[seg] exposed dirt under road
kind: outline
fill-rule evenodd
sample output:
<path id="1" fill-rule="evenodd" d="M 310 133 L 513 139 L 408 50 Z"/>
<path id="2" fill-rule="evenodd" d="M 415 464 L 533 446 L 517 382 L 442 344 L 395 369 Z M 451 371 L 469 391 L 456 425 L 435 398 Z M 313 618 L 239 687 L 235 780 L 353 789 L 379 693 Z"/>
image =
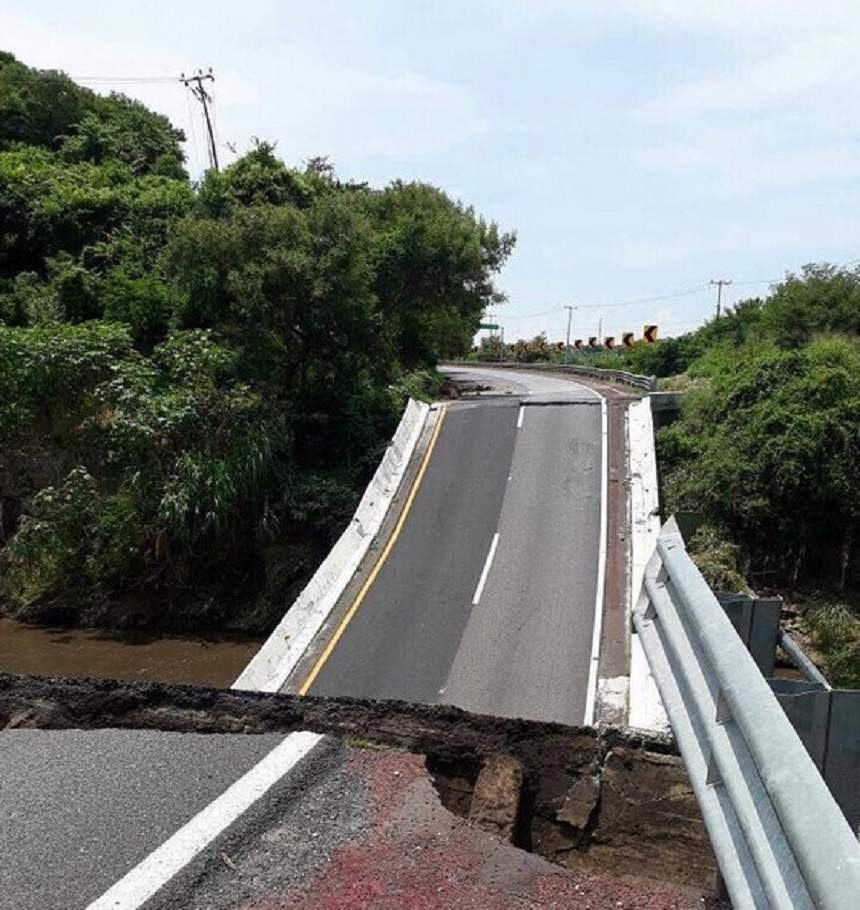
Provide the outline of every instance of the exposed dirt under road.
<path id="1" fill-rule="evenodd" d="M 509 795 L 515 803 L 510 823 L 514 844 L 572 870 L 643 876 L 706 893 L 712 890 L 715 870 L 712 854 L 685 772 L 670 740 L 613 728 L 593 729 L 474 715 L 453 707 L 337 698 L 304 697 L 118 681 L 49 679 L 0 675 L 0 728 L 98 729 L 123 728 L 203 733 L 264 734 L 307 730 L 330 734 L 350 742 L 398 749 L 424 756 L 445 807 L 498 834 L 504 827 L 505 789 L 484 788 L 484 805 L 472 806 L 476 780 L 482 768 L 504 756 L 514 760 L 521 769 L 518 793 Z"/>

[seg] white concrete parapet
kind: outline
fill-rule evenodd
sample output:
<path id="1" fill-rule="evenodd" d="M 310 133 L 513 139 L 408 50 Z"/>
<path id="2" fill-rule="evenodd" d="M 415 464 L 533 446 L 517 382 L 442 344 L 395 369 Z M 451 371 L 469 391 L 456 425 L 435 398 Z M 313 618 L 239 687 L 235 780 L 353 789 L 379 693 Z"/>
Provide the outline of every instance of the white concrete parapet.
<path id="1" fill-rule="evenodd" d="M 349 524 L 306 586 L 262 647 L 234 683 L 233 688 L 246 690 L 279 691 L 324 623 L 356 571 L 381 527 L 401 483 L 429 413 L 429 405 L 410 399 L 395 433 Z"/>

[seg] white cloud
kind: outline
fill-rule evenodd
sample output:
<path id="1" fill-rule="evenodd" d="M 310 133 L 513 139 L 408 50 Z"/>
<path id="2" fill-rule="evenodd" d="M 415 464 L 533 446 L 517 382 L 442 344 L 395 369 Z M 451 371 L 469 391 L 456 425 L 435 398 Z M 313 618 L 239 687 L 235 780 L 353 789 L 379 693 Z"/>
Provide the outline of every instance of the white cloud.
<path id="1" fill-rule="evenodd" d="M 408 71 L 387 72 L 359 68 L 329 59 L 323 60 L 298 48 L 290 48 L 282 63 L 270 65 L 279 67 L 283 89 L 282 100 L 296 126 L 290 133 L 290 145 L 294 137 L 304 147 L 331 153 L 337 159 L 344 153 L 378 156 L 421 157 L 443 153 L 462 142 L 473 139 L 483 133 L 488 126 L 475 95 L 459 85 Z"/>
<path id="2" fill-rule="evenodd" d="M 716 111 L 734 111 L 756 109 L 772 111 L 774 107 L 799 102 L 814 103 L 820 99 L 825 105 L 857 97 L 856 81 L 860 75 L 860 57 L 857 53 L 860 25 L 851 30 L 822 36 L 816 39 L 794 43 L 762 60 L 758 53 L 752 62 L 729 68 L 721 74 L 684 84 L 645 104 L 640 113 L 664 118 L 691 115 L 702 115 Z M 829 96 L 822 99 L 817 97 L 823 91 Z"/>
<path id="3" fill-rule="evenodd" d="M 817 0 L 814 4 L 807 0 L 705 0 L 623 0 L 617 5 L 629 16 L 659 28 L 726 34 L 739 44 L 749 40 L 759 41 L 763 37 L 776 41 L 789 36 L 808 36 L 818 31 L 828 31 L 858 20 L 858 8 L 855 0 Z"/>
<path id="4" fill-rule="evenodd" d="M 279 142 L 279 152 L 292 164 L 312 154 L 331 154 L 336 164 L 359 156 L 421 158 L 442 154 L 461 143 L 476 139 L 489 128 L 475 94 L 460 85 L 407 70 L 351 65 L 321 54 L 318 47 L 275 42 L 249 57 L 246 48 L 238 49 L 229 67 L 217 68 L 214 88 L 222 163 L 233 157 L 222 143 L 233 142 L 241 154 L 254 136 Z M 189 58 L 199 42 L 154 43 L 151 36 L 136 35 L 128 43 L 118 44 L 88 30 L 53 27 L 47 20 L 4 13 L 3 45 L 30 66 L 62 69 L 73 76 L 175 75 L 193 70 L 199 61 Z M 164 114 L 187 133 L 186 149 L 193 174 L 205 166 L 205 134 L 199 108 L 180 85 L 115 85 Z M 98 85 L 94 89 L 106 93 L 114 86 Z M 383 162 L 379 170 L 390 171 Z"/>

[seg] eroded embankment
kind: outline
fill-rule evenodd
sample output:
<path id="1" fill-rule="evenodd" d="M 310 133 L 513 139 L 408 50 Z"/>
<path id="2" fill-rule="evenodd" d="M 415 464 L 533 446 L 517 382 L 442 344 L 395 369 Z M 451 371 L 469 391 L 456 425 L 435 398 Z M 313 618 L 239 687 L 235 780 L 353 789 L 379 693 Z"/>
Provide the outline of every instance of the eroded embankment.
<path id="1" fill-rule="evenodd" d="M 572 869 L 597 869 L 711 890 L 714 880 L 714 861 L 685 771 L 670 740 L 613 728 L 583 728 L 470 714 L 454 707 L 338 698 L 301 697 L 150 683 L 125 683 L 121 681 L 50 679 L 0 674 L 0 728 L 96 729 L 117 728 L 204 733 L 256 734 L 307 730 L 405 750 L 425 756 L 443 803 L 453 812 L 548 859 Z"/>

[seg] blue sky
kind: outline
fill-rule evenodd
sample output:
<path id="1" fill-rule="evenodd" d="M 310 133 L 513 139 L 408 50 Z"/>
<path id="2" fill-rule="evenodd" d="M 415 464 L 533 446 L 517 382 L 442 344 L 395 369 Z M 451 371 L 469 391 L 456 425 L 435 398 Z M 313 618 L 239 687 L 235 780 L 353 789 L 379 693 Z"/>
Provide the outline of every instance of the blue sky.
<path id="1" fill-rule="evenodd" d="M 622 0 L 598 2 L 543 0 L 318 0 L 312 3 L 214 0 L 199 6 L 158 1 L 113 3 L 4 0 L 0 44 L 30 65 L 60 68 L 75 76 L 162 76 L 209 65 L 214 68 L 218 138 L 244 151 L 255 136 L 276 141 L 280 155 L 294 165 L 313 155 L 329 155 L 341 175 L 381 185 L 396 177 L 434 183 L 519 235 L 517 250 L 498 281 L 511 300 L 497 311 L 510 339 L 544 330 L 553 339 L 564 337 L 564 303 L 575 304 L 574 334 L 615 333 L 656 321 L 668 335 L 700 324 L 713 310 L 714 289 L 621 307 L 619 303 L 699 288 L 713 278 L 733 278 L 727 301 L 765 291 L 768 281 L 813 260 L 846 261 L 860 257 L 860 117 L 860 5 L 854 0 Z M 195 169 L 203 165 L 203 129 L 180 85 L 126 86 L 126 91 L 167 114 L 189 134 L 188 154 Z"/>

